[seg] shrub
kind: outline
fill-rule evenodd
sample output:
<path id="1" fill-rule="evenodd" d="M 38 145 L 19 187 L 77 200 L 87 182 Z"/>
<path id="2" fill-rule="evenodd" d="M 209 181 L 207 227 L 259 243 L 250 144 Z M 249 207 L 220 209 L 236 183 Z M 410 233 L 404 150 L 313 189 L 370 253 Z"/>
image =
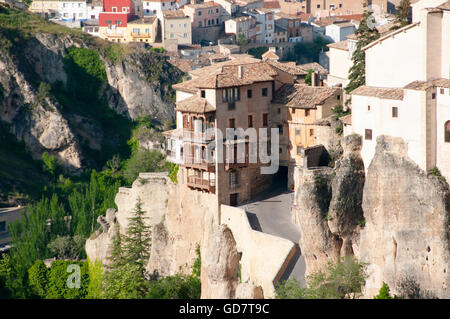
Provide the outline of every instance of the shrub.
<path id="1" fill-rule="evenodd" d="M 45 298 L 48 299 L 84 299 L 87 295 L 89 280 L 89 272 L 87 262 L 66 261 L 60 260 L 56 260 L 52 262 L 48 278 L 47 292 Z M 75 274 L 68 272 L 69 266 L 74 264 L 80 266 L 80 287 L 70 288 L 68 284 L 70 280 L 69 276 L 73 276 Z"/>
<path id="2" fill-rule="evenodd" d="M 196 276 L 196 277 L 200 278 L 201 272 L 201 259 L 200 246 L 201 245 L 197 244 L 196 249 L 196 253 L 197 257 L 195 261 L 193 266 L 192 275 Z"/>
<path id="3" fill-rule="evenodd" d="M 278 299 L 306 299 L 307 297 L 307 289 L 301 287 L 299 282 L 294 278 L 281 282 L 276 289 L 275 294 L 275 298 Z"/>
<path id="4" fill-rule="evenodd" d="M 32 265 L 28 271 L 28 277 L 30 289 L 32 294 L 37 296 L 41 298 L 45 298 L 48 282 L 48 276 L 49 271 L 46 266 L 42 260 L 36 260 L 34 264 Z"/>
<path id="5" fill-rule="evenodd" d="M 53 256 L 59 259 L 66 259 L 79 260 L 82 256 L 84 252 L 84 247 L 85 239 L 80 235 L 76 235 L 72 237 L 70 236 L 57 236 L 53 241 L 48 244 L 48 247 Z"/>
<path id="6" fill-rule="evenodd" d="M 390 289 L 389 287 L 383 280 L 383 284 L 379 291 L 378 295 L 374 296 L 374 299 L 392 299 L 392 295 L 391 297 L 389 293 Z"/>
<path id="7" fill-rule="evenodd" d="M 178 275 L 165 277 L 151 282 L 146 298 L 151 299 L 200 299 L 201 293 L 201 284 L 200 280 L 197 276 L 191 275 L 191 276 L 176 274 Z"/>
<path id="8" fill-rule="evenodd" d="M 138 151 L 134 152 L 130 158 L 125 165 L 123 174 L 125 179 L 127 183 L 131 184 L 138 176 L 140 172 L 158 172 L 164 170 L 164 155 L 158 151 L 154 150 L 151 151 L 140 149 Z"/>

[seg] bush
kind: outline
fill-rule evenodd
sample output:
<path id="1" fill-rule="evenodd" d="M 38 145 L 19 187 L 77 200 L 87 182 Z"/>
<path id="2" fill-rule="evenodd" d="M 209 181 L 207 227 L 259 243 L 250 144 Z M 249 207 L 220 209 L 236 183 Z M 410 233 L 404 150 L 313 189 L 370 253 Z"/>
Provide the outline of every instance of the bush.
<path id="1" fill-rule="evenodd" d="M 390 289 L 389 287 L 383 280 L 383 284 L 379 291 L 378 295 L 374 296 L 374 299 L 392 299 L 392 295 L 391 297 L 389 293 Z"/>
<path id="2" fill-rule="evenodd" d="M 48 299 L 84 299 L 87 295 L 89 283 L 89 272 L 87 262 L 66 261 L 56 260 L 52 262 L 48 278 L 47 292 L 45 298 Z M 80 287 L 69 288 L 68 281 L 71 282 L 69 276 L 73 276 L 75 272 L 68 272 L 70 265 L 78 265 L 80 268 Z"/>
<path id="3" fill-rule="evenodd" d="M 158 151 L 154 150 L 151 151 L 140 149 L 138 151 L 134 152 L 130 158 L 126 163 L 124 169 L 123 175 L 125 180 L 128 184 L 132 184 L 133 182 L 138 176 L 140 172 L 159 172 L 164 170 L 164 155 Z"/>
<path id="4" fill-rule="evenodd" d="M 286 281 L 281 282 L 276 289 L 275 294 L 275 298 L 280 299 L 306 299 L 307 297 L 307 290 L 306 288 L 302 288 L 299 283 L 295 278 L 293 278 Z"/>
<path id="5" fill-rule="evenodd" d="M 83 256 L 84 252 L 84 247 L 85 239 L 80 235 L 76 235 L 72 237 L 70 236 L 59 236 L 47 245 L 52 255 L 58 259 L 64 259 L 79 260 Z"/>
<path id="6" fill-rule="evenodd" d="M 149 290 L 146 296 L 147 299 L 200 299 L 201 293 L 201 283 L 199 278 L 192 275 L 191 276 L 176 274 L 178 275 L 165 277 L 158 280 L 152 281 L 150 284 Z"/>
<path id="7" fill-rule="evenodd" d="M 46 294 L 48 282 L 49 271 L 48 269 L 42 260 L 36 260 L 32 267 L 28 271 L 28 277 L 30 290 L 32 294 L 40 298 L 44 298 Z"/>

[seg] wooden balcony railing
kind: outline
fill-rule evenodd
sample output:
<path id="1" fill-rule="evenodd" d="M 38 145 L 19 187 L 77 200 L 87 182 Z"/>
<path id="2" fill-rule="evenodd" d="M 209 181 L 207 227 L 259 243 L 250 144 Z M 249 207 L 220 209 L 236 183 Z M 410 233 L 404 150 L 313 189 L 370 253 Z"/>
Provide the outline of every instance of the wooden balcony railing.
<path id="1" fill-rule="evenodd" d="M 185 167 L 194 168 L 205 170 L 209 172 L 211 172 L 215 171 L 215 161 L 212 160 L 210 161 L 196 157 L 189 156 L 185 156 L 183 157 L 183 161 L 182 163 Z"/>
<path id="2" fill-rule="evenodd" d="M 207 191 L 213 193 L 215 193 L 215 179 L 204 179 L 200 177 L 194 176 L 188 176 L 187 179 L 187 186 L 195 189 L 199 189 Z"/>
<path id="3" fill-rule="evenodd" d="M 230 170 L 230 169 L 247 167 L 249 164 L 249 157 L 247 153 L 245 156 L 241 156 L 235 157 L 234 161 L 229 163 L 225 162 L 225 170 Z"/>

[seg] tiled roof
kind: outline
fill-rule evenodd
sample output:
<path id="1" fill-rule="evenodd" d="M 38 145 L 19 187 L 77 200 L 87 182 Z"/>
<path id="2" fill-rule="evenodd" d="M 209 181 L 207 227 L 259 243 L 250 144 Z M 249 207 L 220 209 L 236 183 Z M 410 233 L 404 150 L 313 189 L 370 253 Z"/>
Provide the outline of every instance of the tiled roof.
<path id="1" fill-rule="evenodd" d="M 363 14 L 354 14 L 350 15 L 340 15 L 339 17 L 344 19 L 351 20 L 361 21 L 363 16 Z"/>
<path id="2" fill-rule="evenodd" d="M 264 4 L 264 8 L 271 9 L 280 9 L 280 5 L 278 1 L 265 1 Z"/>
<path id="3" fill-rule="evenodd" d="M 415 22 L 417 23 L 410 24 L 406 26 L 396 30 L 390 30 L 383 34 L 380 31 L 381 36 L 380 38 L 374 41 L 362 48 L 362 50 L 365 50 L 370 48 L 393 36 L 402 32 L 406 31 L 419 25 L 419 22 Z"/>
<path id="4" fill-rule="evenodd" d="M 311 62 L 313 63 L 308 63 L 299 65 L 297 66 L 307 72 L 307 71 L 311 69 L 312 70 L 315 72 L 318 72 L 322 74 L 328 74 L 328 71 L 318 63 L 316 62 Z"/>
<path id="5" fill-rule="evenodd" d="M 432 87 L 439 87 L 450 88 L 450 79 L 441 78 L 439 79 L 435 79 L 427 81 L 415 81 L 411 83 L 410 83 L 404 87 L 405 89 L 416 90 L 424 90 L 428 89 Z"/>
<path id="6" fill-rule="evenodd" d="M 330 48 L 338 49 L 340 50 L 344 50 L 348 51 L 348 40 L 344 40 L 344 41 L 333 43 L 328 44 L 327 46 Z"/>
<path id="7" fill-rule="evenodd" d="M 446 10 L 450 10 L 450 1 L 447 2 L 442 4 L 438 6 L 439 9 Z"/>
<path id="8" fill-rule="evenodd" d="M 340 118 L 341 122 L 345 125 L 352 125 L 352 114 L 347 114 L 349 115 L 346 115 Z"/>
<path id="9" fill-rule="evenodd" d="M 253 56 L 241 55 L 230 55 L 230 60 L 228 61 L 221 62 L 208 66 L 199 69 L 193 70 L 189 72 L 191 76 L 195 77 L 194 78 L 207 76 L 213 73 L 217 73 L 221 72 L 222 66 L 229 65 L 252 63 L 258 62 L 261 60 L 251 57 Z"/>
<path id="10" fill-rule="evenodd" d="M 163 17 L 166 18 L 183 18 L 187 17 L 183 11 L 181 10 L 167 10 L 163 11 Z"/>
<path id="11" fill-rule="evenodd" d="M 272 59 L 279 60 L 280 57 L 275 53 L 274 52 L 269 50 L 270 51 L 265 52 L 262 56 L 263 60 L 268 59 Z"/>
<path id="12" fill-rule="evenodd" d="M 191 92 L 201 88 L 208 88 L 212 89 L 219 88 L 223 88 L 248 85 L 258 82 L 272 81 L 277 74 L 277 73 L 268 63 L 260 61 L 253 63 L 240 64 L 238 63 L 234 64 L 230 63 L 224 64 L 228 62 L 234 62 L 231 60 L 214 65 L 201 69 L 202 73 L 197 73 L 198 77 L 191 80 L 180 83 L 173 86 L 173 89 Z M 239 76 L 239 68 L 241 68 L 241 76 Z"/>
<path id="13" fill-rule="evenodd" d="M 332 24 L 336 22 L 349 22 L 349 20 L 341 17 L 339 16 L 331 16 L 329 17 L 321 18 L 314 21 L 314 24 L 320 26 L 320 27 L 324 27 Z"/>
<path id="14" fill-rule="evenodd" d="M 329 98 L 342 89 L 337 88 L 325 87 L 314 87 L 301 84 L 285 84 L 276 92 L 273 101 L 274 103 L 283 104 L 289 107 L 296 108 L 312 109 L 322 104 Z"/>
<path id="15" fill-rule="evenodd" d="M 200 8 L 208 8 L 220 6 L 220 5 L 212 1 L 208 2 L 207 2 L 195 4 L 186 4 L 185 7 L 190 7 L 195 9 Z"/>
<path id="16" fill-rule="evenodd" d="M 382 88 L 365 86 L 361 86 L 350 93 L 352 95 L 368 96 L 375 97 L 383 99 L 399 100 L 403 100 L 403 97 L 404 93 L 402 88 Z"/>
<path id="17" fill-rule="evenodd" d="M 127 23 L 132 24 L 153 24 L 155 22 L 156 18 L 156 16 L 145 16 L 147 17 L 137 18 L 133 20 L 131 20 Z"/>
<path id="18" fill-rule="evenodd" d="M 205 98 L 202 98 L 197 95 L 194 95 L 194 96 L 184 99 L 176 103 L 176 111 L 188 112 L 195 113 L 202 113 L 215 111 L 215 107 L 208 102 Z"/>
<path id="19" fill-rule="evenodd" d="M 291 75 L 297 76 L 301 75 L 305 75 L 308 73 L 302 68 L 301 68 L 294 63 L 296 62 L 284 62 L 284 63 L 276 61 L 270 60 L 266 61 L 268 63 L 272 66 Z"/>

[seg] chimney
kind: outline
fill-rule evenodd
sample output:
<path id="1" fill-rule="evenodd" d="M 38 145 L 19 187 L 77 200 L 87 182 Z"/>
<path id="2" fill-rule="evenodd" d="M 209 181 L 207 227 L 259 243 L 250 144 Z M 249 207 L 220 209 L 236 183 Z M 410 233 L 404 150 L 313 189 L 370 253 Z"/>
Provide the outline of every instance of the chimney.
<path id="1" fill-rule="evenodd" d="M 241 79 L 242 79 L 243 75 L 243 67 L 244 66 L 240 65 L 238 67 L 238 78 Z"/>
<path id="2" fill-rule="evenodd" d="M 311 86 L 314 87 L 318 86 L 318 74 L 316 72 L 312 72 L 311 75 Z"/>

